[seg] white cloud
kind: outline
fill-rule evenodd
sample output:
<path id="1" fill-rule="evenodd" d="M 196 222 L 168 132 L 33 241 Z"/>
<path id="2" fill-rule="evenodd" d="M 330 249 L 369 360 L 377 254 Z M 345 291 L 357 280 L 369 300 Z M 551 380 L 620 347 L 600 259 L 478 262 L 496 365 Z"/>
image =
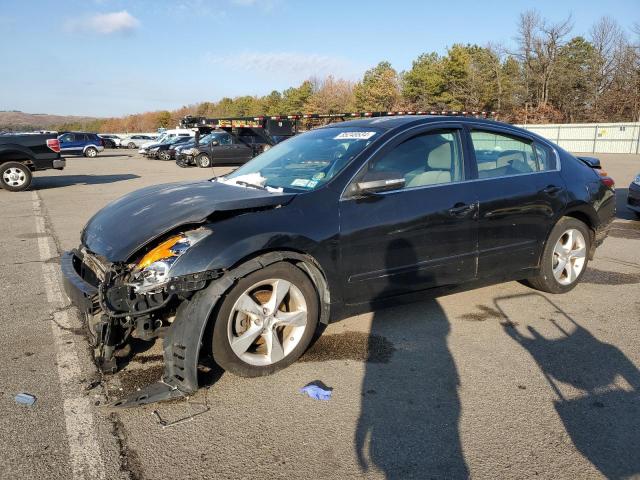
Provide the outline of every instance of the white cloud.
<path id="1" fill-rule="evenodd" d="M 259 72 L 292 74 L 305 77 L 316 75 L 341 74 L 354 70 L 351 64 L 343 58 L 316 54 L 311 54 L 296 52 L 243 52 L 236 54 L 222 55 L 211 53 L 206 54 L 206 61 L 211 64 L 225 67 L 229 69 Z"/>
<path id="2" fill-rule="evenodd" d="M 68 31 L 77 32 L 91 32 L 106 35 L 117 33 L 128 33 L 132 32 L 139 27 L 140 23 L 137 19 L 125 10 L 118 12 L 99 14 L 78 19 L 70 20 L 65 24 Z"/>

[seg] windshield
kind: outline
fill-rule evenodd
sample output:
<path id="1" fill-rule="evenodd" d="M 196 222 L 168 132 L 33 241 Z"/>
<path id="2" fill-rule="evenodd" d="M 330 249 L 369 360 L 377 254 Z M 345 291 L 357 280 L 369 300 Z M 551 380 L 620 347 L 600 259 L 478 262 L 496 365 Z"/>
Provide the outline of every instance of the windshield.
<path id="1" fill-rule="evenodd" d="M 293 137 L 271 148 L 226 177 L 224 181 L 228 183 L 235 181 L 239 183 L 247 178 L 246 182 L 263 187 L 280 188 L 289 191 L 308 191 L 318 188 L 339 173 L 352 159 L 381 134 L 379 129 L 368 127 L 363 128 L 353 127 L 338 127 L 336 128 L 320 128 Z"/>

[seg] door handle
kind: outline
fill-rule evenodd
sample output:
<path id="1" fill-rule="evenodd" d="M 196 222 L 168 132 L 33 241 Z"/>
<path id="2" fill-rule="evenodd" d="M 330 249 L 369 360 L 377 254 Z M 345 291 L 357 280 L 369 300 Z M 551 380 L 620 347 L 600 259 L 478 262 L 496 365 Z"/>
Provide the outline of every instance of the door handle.
<path id="1" fill-rule="evenodd" d="M 471 212 L 475 210 L 476 206 L 476 203 L 469 204 L 465 204 L 461 202 L 457 203 L 451 208 L 448 211 L 451 216 L 459 217 L 464 216 Z"/>
<path id="2" fill-rule="evenodd" d="M 548 195 L 555 195 L 561 191 L 562 187 L 557 186 L 553 185 L 548 185 L 548 186 L 543 189 L 542 188 L 542 193 L 544 193 Z"/>

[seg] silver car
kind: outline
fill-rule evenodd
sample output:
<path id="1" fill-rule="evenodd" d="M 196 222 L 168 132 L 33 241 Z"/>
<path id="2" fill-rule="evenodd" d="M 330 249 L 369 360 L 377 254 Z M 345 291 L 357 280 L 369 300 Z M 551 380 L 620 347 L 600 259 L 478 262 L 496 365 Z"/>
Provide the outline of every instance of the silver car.
<path id="1" fill-rule="evenodd" d="M 150 135 L 136 134 L 121 139 L 120 144 L 120 148 L 126 148 L 133 149 L 138 148 L 144 144 L 154 140 L 156 137 Z"/>

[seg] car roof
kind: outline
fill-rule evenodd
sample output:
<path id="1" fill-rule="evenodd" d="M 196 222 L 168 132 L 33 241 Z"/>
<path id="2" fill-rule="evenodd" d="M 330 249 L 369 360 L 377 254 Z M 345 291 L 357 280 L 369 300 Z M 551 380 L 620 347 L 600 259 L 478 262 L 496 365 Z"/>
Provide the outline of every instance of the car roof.
<path id="1" fill-rule="evenodd" d="M 357 127 L 373 127 L 387 131 L 404 126 L 413 125 L 426 124 L 444 121 L 450 121 L 469 122 L 514 128 L 513 125 L 497 121 L 472 117 L 449 115 L 399 115 L 395 116 L 379 117 L 346 121 L 327 125 L 322 128 Z"/>

